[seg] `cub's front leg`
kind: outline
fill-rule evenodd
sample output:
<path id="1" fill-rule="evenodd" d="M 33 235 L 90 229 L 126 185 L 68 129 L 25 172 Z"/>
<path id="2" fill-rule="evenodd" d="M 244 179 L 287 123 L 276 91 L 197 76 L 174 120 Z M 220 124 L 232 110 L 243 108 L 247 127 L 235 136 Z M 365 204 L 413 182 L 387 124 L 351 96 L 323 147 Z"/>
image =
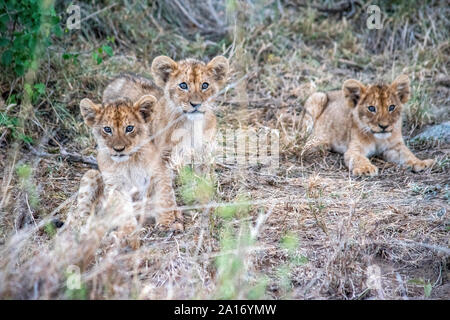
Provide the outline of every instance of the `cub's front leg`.
<path id="1" fill-rule="evenodd" d="M 176 201 L 175 194 L 172 184 L 171 172 L 168 168 L 164 167 L 158 174 L 155 180 L 155 187 L 153 196 L 150 199 L 154 206 L 153 207 L 156 214 L 156 223 L 164 229 L 170 229 L 176 231 L 184 231 L 183 222 L 183 217 L 181 211 L 178 209 Z"/>
<path id="2" fill-rule="evenodd" d="M 436 161 L 432 159 L 421 160 L 416 157 L 407 147 L 403 141 L 400 141 L 391 148 L 390 148 L 383 153 L 383 157 L 384 157 L 386 161 L 392 162 L 400 165 L 404 165 L 411 169 L 414 172 L 419 172 L 424 170 L 432 166 Z"/>
<path id="3" fill-rule="evenodd" d="M 77 205 L 74 212 L 69 216 L 67 223 L 69 225 L 73 225 L 80 226 L 85 223 L 87 219 L 91 214 L 92 210 L 95 209 L 101 198 L 104 193 L 104 185 L 102 177 L 100 171 L 92 169 L 86 172 L 81 179 L 77 197 Z"/>
<path id="4" fill-rule="evenodd" d="M 363 151 L 363 149 L 359 147 L 351 147 L 344 153 L 344 158 L 346 166 L 351 170 L 352 174 L 357 176 L 362 175 L 374 176 L 378 174 L 378 168 L 372 164 Z"/>

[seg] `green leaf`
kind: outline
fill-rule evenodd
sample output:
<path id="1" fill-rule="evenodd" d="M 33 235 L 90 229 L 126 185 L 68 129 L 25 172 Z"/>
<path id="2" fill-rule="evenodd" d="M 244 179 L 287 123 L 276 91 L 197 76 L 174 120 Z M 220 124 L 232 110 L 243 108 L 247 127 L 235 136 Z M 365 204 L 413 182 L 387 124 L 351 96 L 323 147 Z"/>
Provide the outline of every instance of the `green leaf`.
<path id="1" fill-rule="evenodd" d="M 13 128 L 17 126 L 18 124 L 18 118 L 14 117 L 10 117 L 5 113 L 0 112 L 0 126 L 4 127 Z"/>
<path id="2" fill-rule="evenodd" d="M 9 43 L 10 42 L 9 39 L 5 38 L 0 38 L 0 47 L 6 47 Z"/>
<path id="3" fill-rule="evenodd" d="M 109 57 L 113 56 L 113 50 L 110 46 L 106 45 L 103 45 L 102 47 L 104 52 L 109 56 L 111 56 Z"/>
<path id="4" fill-rule="evenodd" d="M 44 226 L 44 230 L 47 235 L 51 238 L 55 236 L 57 232 L 55 225 L 50 221 Z"/>
<path id="5" fill-rule="evenodd" d="M 307 264 L 309 261 L 307 257 L 302 255 L 301 256 L 297 256 L 297 254 L 292 260 L 292 262 L 293 264 L 298 266 Z"/>
<path id="6" fill-rule="evenodd" d="M 40 95 L 46 94 L 45 93 L 45 88 L 46 90 L 45 84 L 41 83 L 37 83 L 39 84 L 35 84 L 34 87 Z"/>
<path id="7" fill-rule="evenodd" d="M 55 25 L 53 28 L 53 32 L 57 37 L 61 37 L 63 35 L 63 31 L 59 24 Z"/>
<path id="8" fill-rule="evenodd" d="M 12 104 L 17 104 L 17 96 L 16 94 L 12 94 L 7 100 L 7 102 L 6 100 L 7 105 Z"/>
<path id="9" fill-rule="evenodd" d="M 425 285 L 425 281 L 421 278 L 417 278 L 419 279 L 412 279 L 408 280 L 408 284 L 421 285 Z"/>
<path id="10" fill-rule="evenodd" d="M 257 300 L 263 298 L 266 290 L 267 285 L 269 281 L 267 278 L 262 278 L 250 289 L 248 293 L 247 298 L 251 300 Z"/>
<path id="11" fill-rule="evenodd" d="M 429 283 L 427 283 L 424 287 L 424 293 L 425 297 L 428 297 L 426 298 L 430 297 L 432 290 L 432 285 Z"/>
<path id="12" fill-rule="evenodd" d="M 53 25 L 57 25 L 60 21 L 60 18 L 57 16 L 53 16 L 51 17 L 49 22 Z"/>
<path id="13" fill-rule="evenodd" d="M 17 63 L 14 68 L 15 72 L 18 76 L 20 76 L 24 75 L 25 71 L 25 68 L 23 64 L 21 64 Z"/>
<path id="14" fill-rule="evenodd" d="M 11 50 L 7 50 L 3 52 L 1 59 L 2 64 L 6 66 L 8 66 L 12 61 L 13 56 L 13 52 Z"/>
<path id="15" fill-rule="evenodd" d="M 32 173 L 32 167 L 27 164 L 22 164 L 16 167 L 16 172 L 18 176 L 21 180 L 25 180 L 30 178 Z"/>
<path id="16" fill-rule="evenodd" d="M 237 210 L 236 211 L 236 206 L 232 205 L 226 205 L 228 206 L 223 206 L 217 207 L 215 212 L 220 216 L 223 218 L 228 219 L 232 218 L 235 214 Z"/>
<path id="17" fill-rule="evenodd" d="M 289 249 L 287 250 L 292 251 L 296 250 L 299 245 L 299 240 L 297 236 L 293 233 L 292 232 L 288 232 L 282 239 L 281 242 L 281 246 L 285 249 Z"/>
<path id="18" fill-rule="evenodd" d="M 95 60 L 97 64 L 100 64 L 103 60 L 101 56 L 96 52 L 93 52 L 92 56 L 94 60 L 94 62 Z"/>
<path id="19" fill-rule="evenodd" d="M 28 136 L 29 135 L 21 134 L 21 132 L 18 136 L 19 139 L 27 143 L 32 144 L 33 142 L 33 141 L 32 137 Z"/>
<path id="20" fill-rule="evenodd" d="M 8 25 L 10 20 L 9 19 L 9 15 L 5 14 L 1 14 L 3 15 L 0 15 L 0 25 L 6 30 L 7 25 Z"/>
<path id="21" fill-rule="evenodd" d="M 30 84 L 28 83 L 27 82 L 24 86 L 24 89 L 27 95 L 30 97 L 32 96 L 34 91 Z"/>

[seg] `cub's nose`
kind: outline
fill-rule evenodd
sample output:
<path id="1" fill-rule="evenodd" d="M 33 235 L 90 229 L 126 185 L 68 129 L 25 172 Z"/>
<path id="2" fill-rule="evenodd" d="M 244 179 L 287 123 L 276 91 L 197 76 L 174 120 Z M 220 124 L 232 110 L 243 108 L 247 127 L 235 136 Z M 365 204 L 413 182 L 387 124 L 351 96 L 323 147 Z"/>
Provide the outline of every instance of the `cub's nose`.
<path id="1" fill-rule="evenodd" d="M 385 125 L 379 124 L 379 127 L 384 131 L 388 126 L 389 125 Z"/>
<path id="2" fill-rule="evenodd" d="M 125 146 L 116 146 L 112 148 L 117 152 L 122 152 L 125 148 Z"/>
<path id="3" fill-rule="evenodd" d="M 196 109 L 201 106 L 201 103 L 195 102 L 190 102 L 191 106 Z"/>

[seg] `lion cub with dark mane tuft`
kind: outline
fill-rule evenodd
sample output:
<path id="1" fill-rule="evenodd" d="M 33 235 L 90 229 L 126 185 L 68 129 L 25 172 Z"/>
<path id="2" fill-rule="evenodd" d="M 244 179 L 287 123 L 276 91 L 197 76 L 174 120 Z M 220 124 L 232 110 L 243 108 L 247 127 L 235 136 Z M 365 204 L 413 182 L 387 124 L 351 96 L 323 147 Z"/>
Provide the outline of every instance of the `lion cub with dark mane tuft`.
<path id="1" fill-rule="evenodd" d="M 383 84 L 366 86 L 354 79 L 345 81 L 340 91 L 333 91 L 326 93 L 318 92 L 309 97 L 305 104 L 305 110 L 310 119 L 308 126 L 313 130 L 312 134 L 314 150 L 320 147 L 344 154 L 345 164 L 351 171 L 353 175 L 368 175 L 372 176 L 378 174 L 378 168 L 372 164 L 368 158 L 373 155 L 380 155 L 387 161 L 410 167 L 416 173 L 432 166 L 434 159 L 420 160 L 406 147 L 401 133 L 402 119 L 402 105 L 408 101 L 410 93 L 410 85 L 409 78 L 405 75 L 401 75 L 390 85 Z"/>

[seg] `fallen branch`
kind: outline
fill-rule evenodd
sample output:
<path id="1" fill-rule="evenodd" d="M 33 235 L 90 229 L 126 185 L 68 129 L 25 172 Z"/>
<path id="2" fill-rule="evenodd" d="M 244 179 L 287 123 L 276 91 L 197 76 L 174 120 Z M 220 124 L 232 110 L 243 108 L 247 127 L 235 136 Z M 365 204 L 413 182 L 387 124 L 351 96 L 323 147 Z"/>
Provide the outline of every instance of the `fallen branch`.
<path id="1" fill-rule="evenodd" d="M 97 162 L 95 158 L 91 156 L 83 156 L 79 154 L 75 153 L 71 153 L 61 149 L 59 154 L 51 154 L 47 152 L 41 151 L 36 150 L 35 148 L 30 145 L 29 146 L 32 154 L 39 157 L 48 158 L 54 158 L 59 157 L 70 162 L 75 162 L 84 163 L 89 165 L 94 168 L 98 168 L 98 166 Z"/>
<path id="2" fill-rule="evenodd" d="M 356 63 L 356 62 L 344 59 L 338 59 L 338 62 L 342 64 L 344 64 L 350 67 L 352 67 L 356 69 L 363 70 L 364 68 L 364 67 Z"/>
<path id="3" fill-rule="evenodd" d="M 439 85 L 450 87 L 450 77 L 440 76 L 442 77 L 438 77 L 436 81 L 436 84 Z"/>
<path id="4" fill-rule="evenodd" d="M 347 17 L 350 17 L 354 15 L 355 11 L 354 7 L 356 3 L 357 4 L 361 7 L 361 3 L 359 1 L 351 0 L 347 0 L 336 3 L 334 7 L 327 7 L 315 5 L 311 5 L 303 3 L 294 3 L 297 5 L 303 7 L 307 7 L 309 6 L 321 12 L 331 13 L 333 14 L 346 12 L 348 11 Z"/>

